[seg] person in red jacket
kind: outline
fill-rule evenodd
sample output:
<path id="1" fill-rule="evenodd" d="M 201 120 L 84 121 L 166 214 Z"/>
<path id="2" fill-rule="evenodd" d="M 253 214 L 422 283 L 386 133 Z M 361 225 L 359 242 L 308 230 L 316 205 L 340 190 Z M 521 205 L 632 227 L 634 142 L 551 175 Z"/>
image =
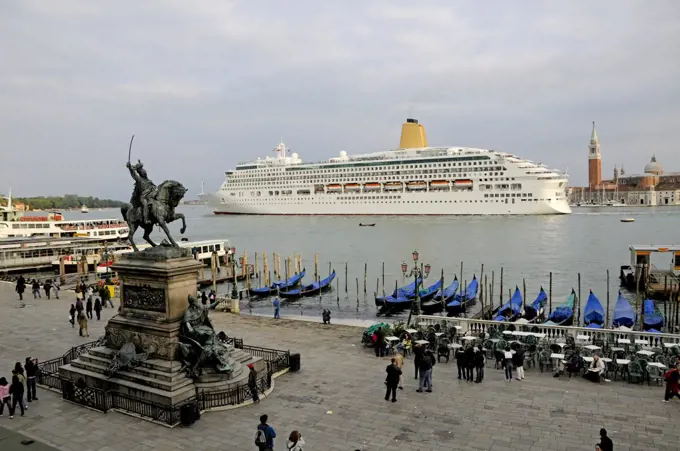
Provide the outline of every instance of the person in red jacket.
<path id="1" fill-rule="evenodd" d="M 664 375 L 664 379 L 666 383 L 665 396 L 663 402 L 668 402 L 674 396 L 680 399 L 679 388 L 680 373 L 679 373 L 677 368 L 674 364 Z"/>

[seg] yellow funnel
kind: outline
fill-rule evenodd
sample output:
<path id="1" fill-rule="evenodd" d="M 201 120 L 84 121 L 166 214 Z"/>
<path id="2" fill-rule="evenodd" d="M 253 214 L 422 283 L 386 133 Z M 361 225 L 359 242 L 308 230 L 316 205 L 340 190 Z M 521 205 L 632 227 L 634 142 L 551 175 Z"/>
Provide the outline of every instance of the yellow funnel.
<path id="1" fill-rule="evenodd" d="M 419 124 L 417 119 L 408 118 L 404 124 L 403 122 L 400 143 L 399 147 L 403 149 L 428 147 L 428 145 L 425 130 L 423 126 Z"/>

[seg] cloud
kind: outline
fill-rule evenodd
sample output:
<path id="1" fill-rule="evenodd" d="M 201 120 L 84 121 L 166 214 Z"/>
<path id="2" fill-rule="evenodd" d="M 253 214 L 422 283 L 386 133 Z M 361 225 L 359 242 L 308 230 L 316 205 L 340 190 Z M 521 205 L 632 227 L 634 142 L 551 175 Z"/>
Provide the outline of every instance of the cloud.
<path id="1" fill-rule="evenodd" d="M 154 180 L 176 177 L 196 192 L 202 180 L 212 189 L 221 183 L 224 172 L 240 160 L 267 155 L 281 136 L 305 159 L 318 160 L 336 155 L 341 148 L 354 153 L 392 148 L 398 143 L 399 125 L 406 116 L 417 116 L 426 126 L 432 144 L 478 146 L 510 151 L 570 171 L 572 184 L 584 184 L 590 121 L 597 120 L 606 169 L 623 163 L 630 172 L 642 167 L 653 152 L 670 171 L 677 152 L 676 125 L 680 116 L 680 51 L 679 4 L 672 0 L 646 2 L 629 0 L 552 2 L 537 0 L 519 3 L 503 1 L 413 2 L 390 0 L 327 2 L 295 1 L 198 1 L 98 2 L 25 0 L 0 4 L 0 39 L 7 44 L 0 49 L 0 125 L 1 147 L 0 184 L 13 185 L 15 193 L 28 195 L 72 192 L 127 199 L 130 183 L 124 168 L 127 140 L 135 132 L 135 155 L 144 160 Z"/>

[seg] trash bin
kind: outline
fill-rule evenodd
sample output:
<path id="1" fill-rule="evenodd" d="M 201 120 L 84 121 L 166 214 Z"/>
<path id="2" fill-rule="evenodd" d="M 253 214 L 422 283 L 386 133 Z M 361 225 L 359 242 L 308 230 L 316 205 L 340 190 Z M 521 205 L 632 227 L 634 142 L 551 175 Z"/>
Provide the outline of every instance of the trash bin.
<path id="1" fill-rule="evenodd" d="M 180 407 L 180 422 L 182 426 L 187 427 L 193 425 L 198 419 L 200 414 L 196 403 L 190 402 Z"/>
<path id="2" fill-rule="evenodd" d="M 301 357 L 299 353 L 294 353 L 296 354 L 291 354 L 289 358 L 290 366 L 290 371 L 295 372 L 299 371 L 301 367 Z"/>

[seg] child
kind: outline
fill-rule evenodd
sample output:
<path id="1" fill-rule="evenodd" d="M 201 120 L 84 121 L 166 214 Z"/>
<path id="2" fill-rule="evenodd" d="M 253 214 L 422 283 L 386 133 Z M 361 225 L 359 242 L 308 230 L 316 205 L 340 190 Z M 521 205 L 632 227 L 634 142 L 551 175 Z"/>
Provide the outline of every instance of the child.
<path id="1" fill-rule="evenodd" d="M 663 402 L 666 403 L 674 396 L 680 399 L 679 390 L 679 386 L 680 374 L 676 365 L 672 365 L 668 371 L 664 375 L 664 379 L 666 383 L 665 396 Z"/>

